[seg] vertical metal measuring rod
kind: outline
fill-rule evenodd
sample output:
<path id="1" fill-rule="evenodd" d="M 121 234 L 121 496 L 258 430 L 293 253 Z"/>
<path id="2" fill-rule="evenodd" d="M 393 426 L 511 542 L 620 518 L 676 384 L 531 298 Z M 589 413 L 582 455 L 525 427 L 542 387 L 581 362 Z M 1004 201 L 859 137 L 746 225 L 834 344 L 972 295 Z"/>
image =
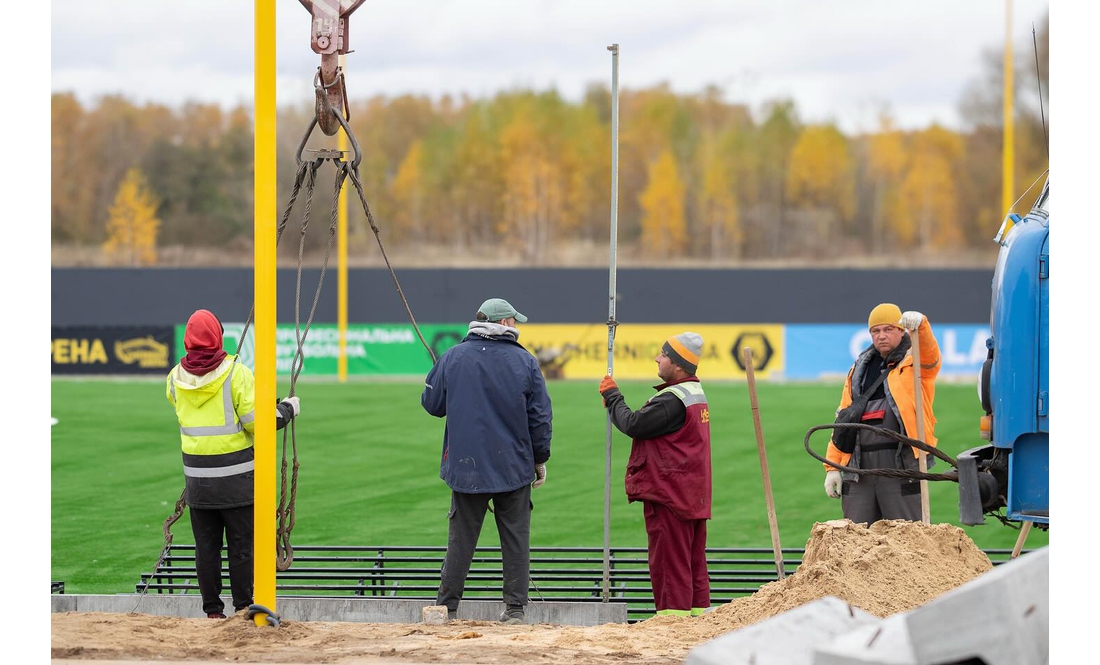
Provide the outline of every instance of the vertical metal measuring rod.
<path id="1" fill-rule="evenodd" d="M 614 352 L 614 339 L 618 323 L 616 319 L 616 262 L 618 195 L 617 187 L 618 173 L 618 64 L 619 44 L 613 44 L 607 48 L 612 54 L 611 128 L 612 138 L 612 162 L 610 231 L 609 288 L 609 312 L 608 319 L 607 376 L 613 376 Z M 610 594 L 610 504 L 612 425 L 610 411 L 607 415 L 606 434 L 604 519 L 604 559 L 602 601 L 608 603 Z"/>

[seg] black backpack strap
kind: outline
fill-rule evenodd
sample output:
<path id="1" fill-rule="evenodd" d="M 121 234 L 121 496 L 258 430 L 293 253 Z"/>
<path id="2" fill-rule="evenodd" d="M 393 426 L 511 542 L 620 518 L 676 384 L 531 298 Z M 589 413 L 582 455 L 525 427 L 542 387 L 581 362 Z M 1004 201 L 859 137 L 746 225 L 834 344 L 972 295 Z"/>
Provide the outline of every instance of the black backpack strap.
<path id="1" fill-rule="evenodd" d="M 865 394 L 868 395 L 872 395 L 883 382 L 891 370 L 889 367 L 885 367 L 883 371 L 881 371 L 879 376 L 872 384 L 865 393 L 861 392 L 856 395 L 853 401 Z"/>

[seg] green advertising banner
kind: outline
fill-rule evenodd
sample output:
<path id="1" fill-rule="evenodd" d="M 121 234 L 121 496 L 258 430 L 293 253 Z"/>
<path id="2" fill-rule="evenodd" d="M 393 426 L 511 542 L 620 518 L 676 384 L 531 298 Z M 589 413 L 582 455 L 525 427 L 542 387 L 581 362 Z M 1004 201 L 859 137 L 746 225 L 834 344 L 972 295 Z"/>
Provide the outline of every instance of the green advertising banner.
<path id="1" fill-rule="evenodd" d="M 348 324 L 346 345 L 348 376 L 382 376 L 425 375 L 432 366 L 431 358 L 410 324 Z M 314 323 L 304 334 L 302 376 L 336 376 L 339 351 L 339 331 L 337 325 Z M 437 357 L 465 337 L 468 324 L 425 324 L 419 326 L 421 333 Z M 291 374 L 298 345 L 295 326 L 281 324 L 276 326 L 276 370 L 278 374 Z M 236 352 L 244 323 L 225 323 L 224 346 L 229 353 Z M 250 326 L 247 337 L 240 351 L 242 362 L 254 370 L 254 327 Z M 176 347 L 183 353 L 185 324 L 178 324 L 175 329 Z"/>

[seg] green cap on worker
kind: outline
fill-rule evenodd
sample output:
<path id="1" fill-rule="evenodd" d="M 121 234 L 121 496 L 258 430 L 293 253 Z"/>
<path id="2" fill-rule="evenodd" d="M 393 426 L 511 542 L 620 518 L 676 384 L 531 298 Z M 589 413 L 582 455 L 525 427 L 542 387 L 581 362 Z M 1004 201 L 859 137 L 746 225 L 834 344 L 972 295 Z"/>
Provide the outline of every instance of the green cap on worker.
<path id="1" fill-rule="evenodd" d="M 490 298 L 481 305 L 478 310 L 478 319 L 493 322 L 498 322 L 507 318 L 513 318 L 520 323 L 526 323 L 528 319 L 526 316 L 520 313 L 506 300 L 499 298 Z"/>

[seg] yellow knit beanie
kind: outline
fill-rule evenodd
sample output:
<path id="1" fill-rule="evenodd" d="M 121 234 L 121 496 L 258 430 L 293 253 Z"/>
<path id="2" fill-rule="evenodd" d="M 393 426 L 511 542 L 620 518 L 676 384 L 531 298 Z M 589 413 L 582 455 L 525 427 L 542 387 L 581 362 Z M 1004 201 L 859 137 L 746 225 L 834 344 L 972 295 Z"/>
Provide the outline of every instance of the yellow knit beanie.
<path id="1" fill-rule="evenodd" d="M 868 319 L 868 327 L 869 329 L 879 325 L 885 325 L 900 326 L 900 321 L 902 314 L 900 309 L 896 304 L 890 303 L 883 303 L 876 306 L 871 312 Z"/>

